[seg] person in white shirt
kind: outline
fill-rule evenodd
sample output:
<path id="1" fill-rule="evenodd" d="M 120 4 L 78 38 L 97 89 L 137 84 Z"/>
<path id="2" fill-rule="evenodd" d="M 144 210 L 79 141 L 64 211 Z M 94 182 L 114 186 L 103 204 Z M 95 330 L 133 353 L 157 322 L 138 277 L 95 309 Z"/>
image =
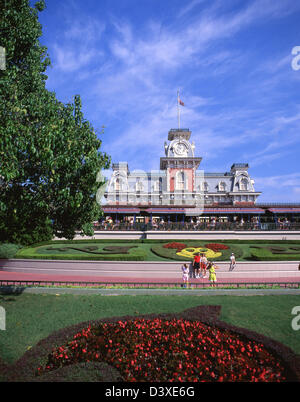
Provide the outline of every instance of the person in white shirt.
<path id="1" fill-rule="evenodd" d="M 200 266 L 202 278 L 206 278 L 206 272 L 208 261 L 206 256 L 204 255 L 206 254 L 202 254 L 200 260 Z"/>
<path id="2" fill-rule="evenodd" d="M 230 264 L 229 271 L 232 271 L 236 266 L 236 261 L 234 253 L 232 253 L 230 257 Z"/>

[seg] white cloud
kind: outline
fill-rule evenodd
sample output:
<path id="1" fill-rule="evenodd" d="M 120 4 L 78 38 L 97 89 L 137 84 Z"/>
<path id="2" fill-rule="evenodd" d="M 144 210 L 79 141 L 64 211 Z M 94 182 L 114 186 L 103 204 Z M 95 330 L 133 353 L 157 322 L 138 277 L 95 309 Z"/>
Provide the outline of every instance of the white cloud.
<path id="1" fill-rule="evenodd" d="M 281 175 L 270 176 L 264 177 L 256 177 L 255 182 L 257 183 L 255 184 L 263 185 L 263 186 L 276 188 L 278 189 L 282 187 L 287 187 L 300 188 L 300 173 L 298 172 L 294 172 L 296 173 L 292 173 Z"/>

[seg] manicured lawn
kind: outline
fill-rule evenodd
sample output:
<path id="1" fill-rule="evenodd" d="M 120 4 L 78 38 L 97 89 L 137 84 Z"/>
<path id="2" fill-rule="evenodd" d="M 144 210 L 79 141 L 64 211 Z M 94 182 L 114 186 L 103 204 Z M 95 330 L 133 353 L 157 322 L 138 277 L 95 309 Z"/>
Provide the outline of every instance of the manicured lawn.
<path id="1" fill-rule="evenodd" d="M 233 241 L 226 241 L 218 240 L 214 241 L 196 240 L 175 240 L 147 241 L 140 240 L 134 241 L 81 240 L 77 241 L 55 241 L 44 244 L 34 245 L 20 249 L 15 258 L 70 259 L 106 260 L 127 261 L 185 261 L 192 260 L 193 256 L 197 251 L 201 252 L 205 251 L 208 258 L 218 261 L 228 261 L 231 253 L 234 251 L 237 261 L 247 261 L 251 260 L 260 261 L 273 261 L 300 260 L 300 241 Z M 185 245 L 184 249 L 169 248 L 165 246 L 171 243 Z M 219 245 L 227 247 L 219 250 L 213 247 Z M 212 244 L 213 250 L 208 247 Z"/>
<path id="2" fill-rule="evenodd" d="M 16 295 L 0 295 L 0 306 L 4 307 L 6 312 L 6 331 L 0 331 L 0 357 L 5 363 L 12 364 L 25 353 L 27 349 L 32 347 L 40 340 L 46 337 L 54 331 L 77 323 L 106 317 L 155 313 L 179 312 L 198 305 L 222 305 L 221 319 L 229 323 L 256 331 L 277 340 L 290 347 L 296 352 L 300 354 L 300 338 L 299 331 L 294 331 L 291 326 L 291 322 L 294 317 L 291 313 L 293 307 L 300 304 L 300 296 L 285 295 L 269 296 L 195 296 L 191 294 L 184 296 L 119 296 L 79 295 L 22 294 Z"/>

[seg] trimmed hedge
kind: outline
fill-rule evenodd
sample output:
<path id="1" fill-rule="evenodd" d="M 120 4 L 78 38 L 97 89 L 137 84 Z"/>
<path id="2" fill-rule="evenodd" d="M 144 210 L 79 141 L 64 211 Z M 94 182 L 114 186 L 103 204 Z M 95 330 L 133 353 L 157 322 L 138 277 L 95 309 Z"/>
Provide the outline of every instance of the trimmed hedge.
<path id="1" fill-rule="evenodd" d="M 129 254 L 116 254 L 116 253 L 96 255 L 97 254 L 87 254 L 89 255 L 81 254 L 36 254 L 34 248 L 30 247 L 21 250 L 17 253 L 16 258 L 32 259 L 59 260 L 84 260 L 107 261 L 146 261 L 146 252 L 141 249 L 137 249 L 133 248 L 129 250 Z"/>
<path id="2" fill-rule="evenodd" d="M 283 256 L 285 261 L 299 261 L 300 259 L 300 253 L 298 254 L 293 254 L 280 252 L 278 253 L 272 253 L 271 249 L 263 248 L 255 248 L 251 247 L 250 249 L 251 253 L 251 258 L 252 260 L 263 261 L 283 261 Z"/>

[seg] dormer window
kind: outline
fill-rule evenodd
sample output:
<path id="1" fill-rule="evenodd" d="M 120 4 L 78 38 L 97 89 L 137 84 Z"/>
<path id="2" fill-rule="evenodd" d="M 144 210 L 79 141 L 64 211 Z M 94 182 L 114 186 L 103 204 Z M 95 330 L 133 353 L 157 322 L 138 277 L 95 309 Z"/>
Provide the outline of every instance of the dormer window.
<path id="1" fill-rule="evenodd" d="M 220 192 L 225 192 L 226 190 L 226 184 L 224 182 L 220 182 L 218 188 Z"/>
<path id="2" fill-rule="evenodd" d="M 248 189 L 248 180 L 246 178 L 242 178 L 240 181 L 240 187 L 239 187 L 241 191 L 247 191 Z"/>

